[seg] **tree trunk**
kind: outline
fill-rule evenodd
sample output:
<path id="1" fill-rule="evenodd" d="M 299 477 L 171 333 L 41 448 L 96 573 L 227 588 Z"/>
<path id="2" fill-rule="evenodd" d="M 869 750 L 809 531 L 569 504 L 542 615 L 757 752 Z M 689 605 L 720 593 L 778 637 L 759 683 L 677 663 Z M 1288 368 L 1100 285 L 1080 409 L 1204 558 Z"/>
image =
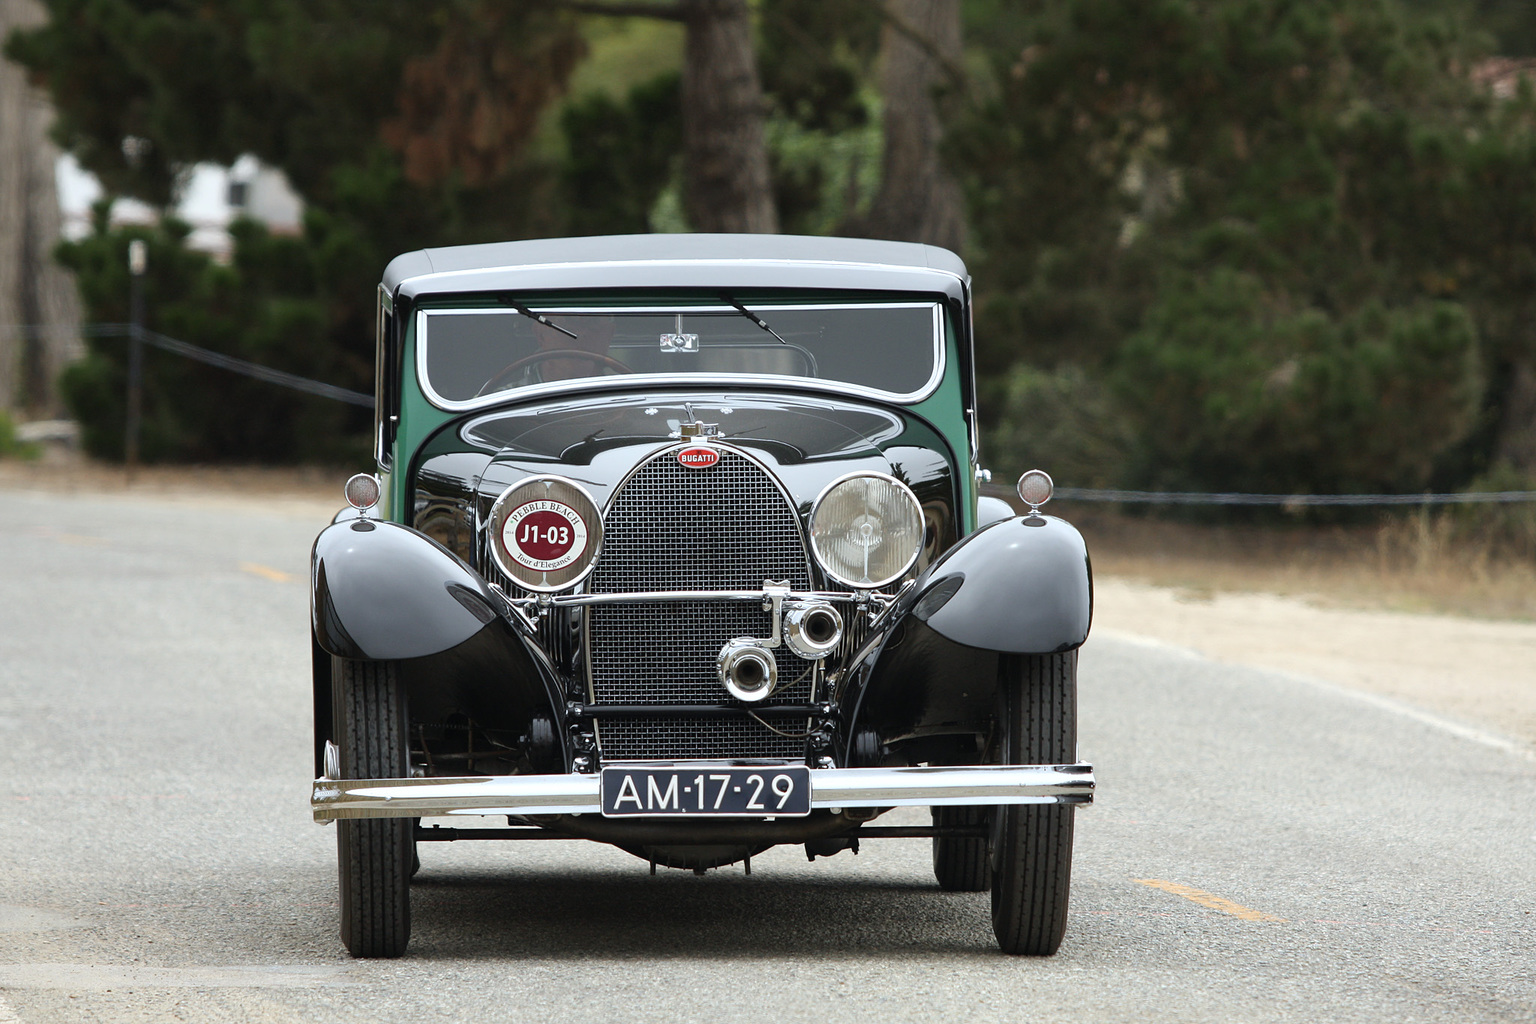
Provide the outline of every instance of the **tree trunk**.
<path id="1" fill-rule="evenodd" d="M 886 20 L 881 39 L 881 85 L 884 101 L 884 146 L 881 189 L 858 232 L 876 237 L 921 242 L 960 252 L 967 240 L 963 200 L 959 185 L 943 166 L 938 152 L 943 133 L 941 103 L 935 96 L 957 90 L 961 55 L 960 0 L 885 0 Z"/>
<path id="2" fill-rule="evenodd" d="M 684 153 L 684 208 L 691 227 L 699 232 L 777 232 L 777 214 L 772 193 L 764 131 L 764 101 L 756 66 L 750 11 L 746 0 L 683 0 L 687 38 L 682 86 Z"/>
<path id="3" fill-rule="evenodd" d="M 1515 363 L 1510 384 L 1504 399 L 1503 421 L 1495 451 L 1497 461 L 1505 463 L 1531 477 L 1536 477 L 1536 367 L 1531 359 L 1521 359 Z"/>
<path id="4" fill-rule="evenodd" d="M 61 223 L 54 169 L 59 153 L 47 134 L 53 113 L 43 93 L 30 87 L 23 68 L 0 59 L 0 410 L 19 410 L 30 416 L 58 416 L 62 411 L 55 385 L 62 368 L 83 353 L 79 335 L 80 305 L 73 278 L 53 260 L 52 251 L 59 238 Z M 0 0 L 0 41 L 15 29 L 42 24 L 46 16 L 37 0 Z"/>

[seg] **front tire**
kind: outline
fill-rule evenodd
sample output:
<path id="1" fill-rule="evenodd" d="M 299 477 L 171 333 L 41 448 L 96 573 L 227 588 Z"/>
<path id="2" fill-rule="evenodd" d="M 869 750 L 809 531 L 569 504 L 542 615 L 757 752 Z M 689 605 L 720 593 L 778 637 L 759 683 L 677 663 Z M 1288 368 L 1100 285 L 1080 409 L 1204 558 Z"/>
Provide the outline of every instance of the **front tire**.
<path id="1" fill-rule="evenodd" d="M 398 957 L 405 952 L 410 933 L 409 888 L 414 856 L 413 819 L 403 818 L 339 819 L 337 836 L 342 940 L 351 955 L 360 958 Z M 402 778 L 408 774 L 408 737 L 404 695 L 395 663 L 333 659 L 334 717 L 342 778 Z"/>
<path id="2" fill-rule="evenodd" d="M 1002 951 L 1014 955 L 1051 955 L 1058 951 L 1066 929 L 1073 840 L 1074 807 L 1062 804 L 1000 806 L 994 808 L 991 850 L 993 929 Z M 1006 764 L 1068 764 L 1076 762 L 1076 652 L 1048 655 L 1002 655 L 998 668 L 1003 709 L 1001 761 Z"/>
<path id="3" fill-rule="evenodd" d="M 934 874 L 942 890 L 954 892 L 984 892 L 991 887 L 990 845 L 987 838 L 964 838 L 934 837 L 932 857 Z M 932 816 L 935 827 L 985 827 L 989 819 L 989 808 L 977 806 L 932 807 Z"/>

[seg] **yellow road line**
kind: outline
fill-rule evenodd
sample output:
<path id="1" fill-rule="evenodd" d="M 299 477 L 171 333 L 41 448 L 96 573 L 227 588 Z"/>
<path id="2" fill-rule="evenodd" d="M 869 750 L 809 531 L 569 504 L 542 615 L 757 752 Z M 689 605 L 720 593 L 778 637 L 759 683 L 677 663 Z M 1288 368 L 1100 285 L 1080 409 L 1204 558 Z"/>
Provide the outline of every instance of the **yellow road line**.
<path id="1" fill-rule="evenodd" d="M 1172 882 L 1154 879 L 1133 879 L 1133 881 L 1183 897 L 1205 907 L 1223 912 L 1243 920 L 1256 921 L 1284 922 L 1286 919 L 1267 914 L 1241 905 L 1224 898 L 1202 890 Z"/>
<path id="2" fill-rule="evenodd" d="M 241 562 L 238 567 L 243 571 L 279 583 L 293 581 L 295 575 L 255 563 Z"/>

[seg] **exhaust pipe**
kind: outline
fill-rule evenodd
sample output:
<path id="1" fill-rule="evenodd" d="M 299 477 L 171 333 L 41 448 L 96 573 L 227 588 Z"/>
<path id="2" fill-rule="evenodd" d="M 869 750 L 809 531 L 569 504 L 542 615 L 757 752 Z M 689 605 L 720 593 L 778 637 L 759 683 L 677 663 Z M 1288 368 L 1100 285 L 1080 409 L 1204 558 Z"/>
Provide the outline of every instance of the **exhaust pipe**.
<path id="1" fill-rule="evenodd" d="M 813 660 L 823 658 L 836 648 L 843 636 L 843 621 L 838 611 L 830 603 L 818 602 L 795 602 L 786 607 L 784 618 L 784 639 L 787 646 L 798 656 Z"/>
<path id="2" fill-rule="evenodd" d="M 737 638 L 727 642 L 721 650 L 717 664 L 719 680 L 731 695 L 745 702 L 760 702 L 772 694 L 778 683 L 777 665 L 773 653 L 751 638 Z"/>

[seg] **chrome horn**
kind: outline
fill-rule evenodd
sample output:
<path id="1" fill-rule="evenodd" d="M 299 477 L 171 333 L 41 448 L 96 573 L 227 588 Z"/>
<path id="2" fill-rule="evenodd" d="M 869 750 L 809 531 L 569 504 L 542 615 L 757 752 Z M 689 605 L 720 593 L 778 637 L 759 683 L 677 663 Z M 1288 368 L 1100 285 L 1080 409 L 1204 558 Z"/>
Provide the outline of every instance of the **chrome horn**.
<path id="1" fill-rule="evenodd" d="M 783 626 L 784 641 L 793 652 L 803 658 L 814 660 L 825 657 L 837 647 L 843 636 L 843 621 L 838 611 L 829 602 L 791 602 L 785 606 Z"/>
<path id="2" fill-rule="evenodd" d="M 757 702 L 766 699 L 778 685 L 778 674 L 776 660 L 772 652 L 751 638 L 737 638 L 727 642 L 721 650 L 717 664 L 719 680 L 731 695 L 744 702 Z"/>

